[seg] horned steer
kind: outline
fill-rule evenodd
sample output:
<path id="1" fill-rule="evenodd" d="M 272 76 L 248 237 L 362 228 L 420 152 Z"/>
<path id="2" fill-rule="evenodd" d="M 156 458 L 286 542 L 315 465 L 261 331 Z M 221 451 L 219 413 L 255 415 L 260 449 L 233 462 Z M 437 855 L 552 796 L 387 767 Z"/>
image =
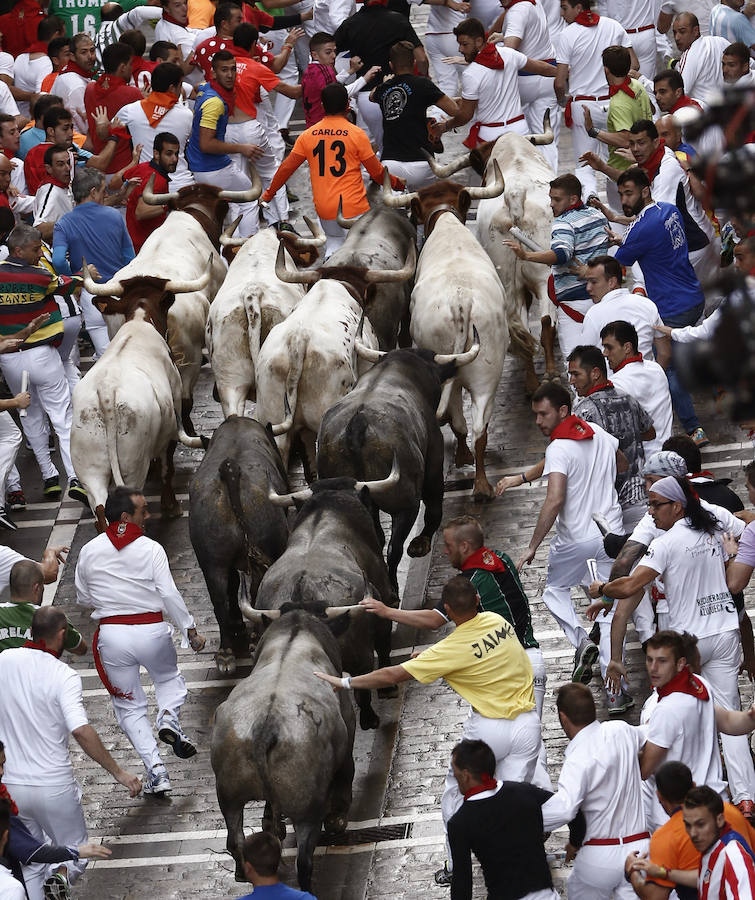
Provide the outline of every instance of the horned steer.
<path id="1" fill-rule="evenodd" d="M 391 585 L 371 513 L 371 501 L 395 487 L 400 476 L 395 461 L 389 474 L 373 481 L 359 482 L 347 478 L 325 479 L 315 482 L 312 487 L 283 497 L 271 493 L 272 501 L 284 505 L 296 505 L 299 511 L 292 527 L 286 552 L 268 569 L 260 585 L 254 611 L 242 604 L 242 613 L 252 621 L 258 620 L 262 611 L 279 609 L 287 601 L 297 605 L 313 600 L 324 601 L 328 607 L 342 607 L 356 604 L 368 594 L 392 605 Z M 348 630 L 341 640 L 344 667 L 353 674 L 362 674 L 373 670 L 373 655 L 376 651 L 381 666 L 390 663 L 390 621 L 366 614 L 351 616 Z M 356 698 L 360 708 L 360 724 L 363 729 L 378 727 L 379 720 L 371 706 L 369 690 L 356 691 Z"/>
<path id="2" fill-rule="evenodd" d="M 369 287 L 377 283 L 400 283 L 413 276 L 417 254 L 411 245 L 403 268 L 391 270 L 373 270 L 352 266 L 330 266 L 314 270 L 292 271 L 286 269 L 282 246 L 276 264 L 276 275 L 283 281 L 314 284 L 312 288 L 287 319 L 271 330 L 259 353 L 257 372 L 257 405 L 254 417 L 263 424 L 271 422 L 286 466 L 294 437 L 298 436 L 303 445 L 303 461 L 307 480 L 312 481 L 315 473 L 315 440 L 324 412 L 349 391 L 368 364 L 357 360 L 354 347 L 355 338 L 363 315 L 363 303 Z M 370 323 L 365 321 L 363 339 L 367 346 L 376 350 L 378 343 Z"/>
<path id="3" fill-rule="evenodd" d="M 534 367 L 535 341 L 524 323 L 529 323 L 531 311 L 535 326 L 541 329 L 540 339 L 545 353 L 546 377 L 558 379 L 559 375 L 554 358 L 555 328 L 550 320 L 551 303 L 548 291 L 549 267 L 541 264 L 519 260 L 502 241 L 513 239 L 510 229 L 514 226 L 545 250 L 550 246 L 552 215 L 549 196 L 549 185 L 554 173 L 540 152 L 533 151 L 533 145 L 543 145 L 553 142 L 549 113 L 545 114 L 542 133 L 526 136 L 508 132 L 493 142 L 489 142 L 445 165 L 429 160 L 437 177 L 446 178 L 470 165 L 487 183 L 495 177 L 494 163 L 498 164 L 505 181 L 505 193 L 500 197 L 481 200 L 477 212 L 477 232 L 479 240 L 493 262 L 504 289 L 512 352 L 521 358 L 525 365 L 525 390 L 529 395 L 535 391 L 539 383 Z"/>
<path id="4" fill-rule="evenodd" d="M 268 499 L 269 486 L 280 492 L 287 491 L 286 474 L 272 434 L 255 420 L 233 416 L 217 427 L 200 465 L 191 480 L 189 488 L 189 531 L 192 544 L 207 585 L 220 631 L 220 645 L 215 657 L 218 670 L 229 675 L 236 670 L 236 657 L 245 654 L 249 647 L 246 628 L 239 607 L 239 588 L 253 604 L 261 580 L 266 570 L 284 551 L 288 533 L 285 512 Z"/>
<path id="5" fill-rule="evenodd" d="M 231 238 L 235 222 L 220 238 L 221 245 L 242 245 L 231 264 L 223 284 L 210 307 L 206 330 L 207 346 L 216 383 L 217 395 L 225 416 L 244 415 L 246 399 L 254 400 L 259 350 L 271 329 L 286 318 L 305 294 L 305 288 L 299 284 L 288 284 L 279 280 L 274 272 L 280 237 L 285 241 L 287 257 L 293 254 L 296 261 L 309 266 L 317 259 L 316 247 L 325 243 L 326 237 L 319 227 L 310 222 L 313 238 L 305 238 L 285 233 L 278 236 L 273 228 L 264 228 L 248 239 Z"/>
<path id="6" fill-rule="evenodd" d="M 251 674 L 237 685 L 216 711 L 211 744 L 211 763 L 215 774 L 218 802 L 227 827 L 227 848 L 236 860 L 236 880 L 245 881 L 241 860 L 244 807 L 250 801 L 266 801 L 262 828 L 285 838 L 284 815 L 292 819 L 296 835 L 298 882 L 305 891 L 310 890 L 315 847 L 324 822 L 326 830 L 344 831 L 352 798 L 354 722 L 354 710 L 346 692 L 334 693 L 331 687 L 312 675 L 315 668 L 340 677 L 342 668 L 338 644 L 325 621 L 321 605 L 308 607 L 320 616 L 304 610 L 291 610 L 269 626 L 258 645 Z M 335 629 L 346 624 L 337 619 L 331 624 Z"/>
<path id="7" fill-rule="evenodd" d="M 492 262 L 464 222 L 472 200 L 500 196 L 504 189 L 504 182 L 495 163 L 495 181 L 486 187 L 467 187 L 451 182 L 440 182 L 409 194 L 394 194 L 387 176 L 384 185 L 385 203 L 394 206 L 411 205 L 415 220 L 423 223 L 427 237 L 419 258 L 410 308 L 412 338 L 418 346 L 446 354 L 468 351 L 473 343 L 473 324 L 484 337 L 479 354 L 471 363 L 460 369 L 456 377 L 444 386 L 437 412 L 440 421 L 449 421 L 457 439 L 456 466 L 476 463 L 474 498 L 491 498 L 494 492 L 485 474 L 484 453 L 487 442 L 487 431 L 509 341 L 504 292 Z M 468 431 L 462 408 L 462 387 L 470 393 L 474 451 L 473 457 L 466 443 Z"/>
<path id="8" fill-rule="evenodd" d="M 423 556 L 429 552 L 433 535 L 441 523 L 444 484 L 443 437 L 435 415 L 440 400 L 443 382 L 455 376 L 459 367 L 470 364 L 480 350 L 477 343 L 465 354 L 435 357 L 431 351 L 401 349 L 383 355 L 369 350 L 357 341 L 357 352 L 377 364 L 359 380 L 353 390 L 326 412 L 319 431 L 317 465 L 318 477 L 329 478 L 344 475 L 359 479 L 377 479 L 387 471 L 393 458 L 398 460 L 399 480 L 392 488 L 372 494 L 375 527 L 382 542 L 383 534 L 378 515 L 378 507 L 392 516 L 392 527 L 387 556 L 388 568 L 394 592 L 398 593 L 397 571 L 405 542 L 418 515 L 420 500 L 425 504 L 423 531 L 410 542 L 407 553 L 411 556 Z"/>
<path id="9" fill-rule="evenodd" d="M 181 381 L 166 342 L 167 314 L 176 293 L 201 291 L 210 277 L 206 274 L 192 283 L 140 277 L 122 282 L 123 296 L 98 303 L 103 312 L 125 315 L 126 321 L 101 357 L 76 386 L 72 400 L 71 456 L 77 476 L 86 488 L 99 532 L 105 529 L 104 506 L 111 483 L 142 489 L 153 457 L 162 460 L 163 485 L 161 500 L 164 516 L 181 515 L 181 510 L 172 488 L 173 456 L 176 439 L 191 448 L 202 448 L 201 438 L 187 436 L 181 424 Z M 92 282 L 86 276 L 83 285 L 88 289 Z"/>

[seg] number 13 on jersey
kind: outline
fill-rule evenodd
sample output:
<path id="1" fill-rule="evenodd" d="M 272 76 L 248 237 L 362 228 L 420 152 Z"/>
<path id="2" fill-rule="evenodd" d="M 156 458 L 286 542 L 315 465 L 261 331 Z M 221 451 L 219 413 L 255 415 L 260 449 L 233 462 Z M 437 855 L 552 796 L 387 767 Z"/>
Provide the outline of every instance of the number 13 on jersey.
<path id="1" fill-rule="evenodd" d="M 317 174 L 321 177 L 326 176 L 326 170 L 332 177 L 341 177 L 346 172 L 345 145 L 343 141 L 335 140 L 328 142 L 322 138 L 315 146 L 312 151 L 314 159 L 317 165 Z"/>

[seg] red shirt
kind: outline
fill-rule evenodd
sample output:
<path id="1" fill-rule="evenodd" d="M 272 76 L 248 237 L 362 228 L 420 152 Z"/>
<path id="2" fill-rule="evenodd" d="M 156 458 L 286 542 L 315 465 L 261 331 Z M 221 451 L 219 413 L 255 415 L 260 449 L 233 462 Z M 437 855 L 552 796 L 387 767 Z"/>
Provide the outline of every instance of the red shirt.
<path id="1" fill-rule="evenodd" d="M 93 113 L 98 106 L 106 105 L 108 116 L 111 120 L 123 106 L 143 99 L 141 92 L 135 87 L 128 85 L 124 80 L 113 75 L 105 74 L 96 81 L 87 85 L 84 97 L 84 102 L 91 139 L 95 154 L 99 154 L 107 143 L 97 137 Z M 111 174 L 119 171 L 130 162 L 132 153 L 130 139 L 124 136 L 119 136 L 115 152 L 106 172 Z"/>
<path id="2" fill-rule="evenodd" d="M 29 194 L 32 195 L 36 193 L 47 174 L 44 165 L 44 156 L 45 152 L 52 144 L 48 142 L 42 142 L 29 150 L 24 160 L 24 174 Z"/>
<path id="3" fill-rule="evenodd" d="M 243 49 L 236 47 L 231 39 L 220 39 L 214 36 L 200 43 L 194 50 L 196 64 L 201 68 L 206 81 L 210 81 L 213 77 L 211 62 L 215 54 L 221 50 L 228 50 L 236 56 L 249 56 Z"/>
<path id="4" fill-rule="evenodd" d="M 237 58 L 237 78 L 235 86 L 236 104 L 241 110 L 252 118 L 256 118 L 257 114 L 256 106 L 261 101 L 260 86 L 270 92 L 279 84 L 280 80 L 268 67 L 256 60 L 245 58 Z"/>
<path id="5" fill-rule="evenodd" d="M 148 161 L 125 170 L 123 177 L 125 180 L 138 178 L 139 182 L 130 193 L 127 203 L 126 216 L 127 229 L 133 243 L 135 252 L 139 252 L 142 246 L 152 232 L 162 225 L 167 216 L 166 212 L 156 217 L 144 220 L 137 220 L 135 215 L 138 202 L 151 176 L 155 175 L 154 193 L 167 193 L 169 189 L 168 179 Z"/>
<path id="6" fill-rule="evenodd" d="M 272 15 L 254 6 L 244 4 L 243 12 L 244 14 L 244 21 L 252 23 L 258 30 L 262 27 L 270 29 L 274 26 L 274 19 Z"/>
<path id="7" fill-rule="evenodd" d="M 15 57 L 25 52 L 29 46 L 37 40 L 37 29 L 40 21 L 47 15 L 35 0 L 20 0 L 10 11 L 0 17 L 0 31 L 3 36 L 3 49 L 10 53 Z"/>

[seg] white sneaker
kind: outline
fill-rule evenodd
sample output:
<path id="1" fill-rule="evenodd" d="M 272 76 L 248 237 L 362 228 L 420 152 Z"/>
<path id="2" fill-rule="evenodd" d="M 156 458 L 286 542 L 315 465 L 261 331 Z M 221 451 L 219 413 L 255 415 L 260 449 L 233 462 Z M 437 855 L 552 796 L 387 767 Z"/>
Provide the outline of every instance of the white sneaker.
<path id="1" fill-rule="evenodd" d="M 155 767 L 155 768 L 149 772 L 142 791 L 145 794 L 161 794 L 171 790 L 171 786 L 165 766 Z"/>

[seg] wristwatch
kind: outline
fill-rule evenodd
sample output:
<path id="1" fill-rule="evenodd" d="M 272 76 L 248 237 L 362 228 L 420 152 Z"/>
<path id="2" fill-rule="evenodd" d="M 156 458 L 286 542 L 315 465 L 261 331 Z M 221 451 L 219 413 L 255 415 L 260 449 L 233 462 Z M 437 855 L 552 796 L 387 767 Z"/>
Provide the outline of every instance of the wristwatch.
<path id="1" fill-rule="evenodd" d="M 587 133 L 591 138 L 595 139 L 597 138 L 599 133 L 599 129 L 598 129 L 593 126 L 591 128 L 587 129 Z"/>

